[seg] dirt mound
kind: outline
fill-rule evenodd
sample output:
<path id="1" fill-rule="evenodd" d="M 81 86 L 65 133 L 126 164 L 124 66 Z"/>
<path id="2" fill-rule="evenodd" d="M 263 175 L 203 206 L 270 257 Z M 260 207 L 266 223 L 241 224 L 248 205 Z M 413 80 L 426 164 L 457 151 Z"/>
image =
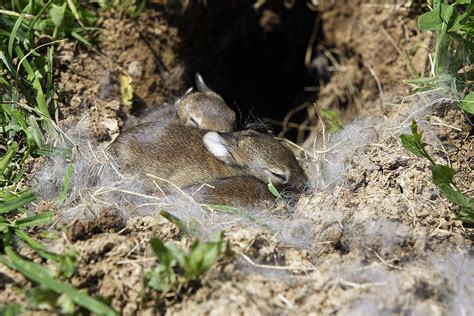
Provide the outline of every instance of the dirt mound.
<path id="1" fill-rule="evenodd" d="M 176 57 L 180 41 L 176 27 L 171 26 L 163 12 L 156 10 L 145 10 L 139 19 L 121 18 L 118 13 L 104 12 L 99 22 L 102 29 L 98 33 L 98 40 L 92 47 L 75 44 L 64 44 L 59 50 L 57 63 L 60 65 L 56 77 L 62 89 L 60 96 L 62 102 L 61 115 L 66 121 L 62 123 L 67 126 L 69 120 L 75 122 L 81 118 L 85 110 L 91 110 L 92 129 L 97 139 L 104 140 L 119 132 L 119 128 L 123 126 L 124 120 L 129 114 L 142 114 L 146 107 L 155 108 L 168 101 L 174 100 L 178 94 L 184 91 L 185 87 L 182 77 L 184 70 L 182 62 Z M 133 93 L 130 105 L 123 105 L 120 79 L 125 75 L 130 76 Z"/>

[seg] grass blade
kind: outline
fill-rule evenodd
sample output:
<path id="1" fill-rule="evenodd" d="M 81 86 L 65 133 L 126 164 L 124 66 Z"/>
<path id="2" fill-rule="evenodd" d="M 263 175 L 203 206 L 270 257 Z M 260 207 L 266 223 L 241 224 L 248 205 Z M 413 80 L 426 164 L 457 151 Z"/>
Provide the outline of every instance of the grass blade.
<path id="1" fill-rule="evenodd" d="M 22 315 L 20 314 L 25 312 L 25 311 L 23 306 L 18 304 L 8 304 L 1 307 L 0 308 L 0 315 L 7 316 L 11 316 Z"/>
<path id="2" fill-rule="evenodd" d="M 79 31 L 72 31 L 71 34 L 71 36 L 80 42 L 87 46 L 91 46 L 92 44 L 86 39 L 79 34 Z"/>
<path id="3" fill-rule="evenodd" d="M 74 170 L 73 165 L 71 164 L 69 164 L 67 168 L 66 172 L 61 188 L 59 195 L 57 200 L 59 205 L 63 204 L 66 198 L 66 196 L 70 186 Z"/>
<path id="4" fill-rule="evenodd" d="M 31 237 L 26 233 L 24 231 L 17 228 L 14 228 L 15 234 L 24 241 L 33 249 L 42 251 L 46 249 L 44 245 Z"/>
<path id="5" fill-rule="evenodd" d="M 31 202 L 35 200 L 36 200 L 36 196 L 30 191 L 22 192 L 19 196 L 15 196 L 13 199 L 9 199 L 1 204 L 0 205 L 0 214 L 4 214 L 10 212 Z"/>
<path id="6" fill-rule="evenodd" d="M 13 47 L 16 37 L 17 32 L 20 25 L 25 16 L 25 13 L 21 13 L 17 20 L 16 21 L 10 35 L 8 43 L 8 52 L 10 57 L 13 57 Z"/>
<path id="7" fill-rule="evenodd" d="M 44 288 L 48 289 L 58 294 L 63 294 L 67 296 L 77 304 L 99 315 L 118 315 L 113 309 L 101 302 L 81 292 L 69 285 L 53 278 L 50 270 L 38 264 L 23 259 L 19 256 L 9 247 L 5 247 L 5 252 L 9 259 L 3 255 L 0 258 L 0 262 L 12 269 L 13 269 L 21 273 L 30 280 L 39 284 Z"/>
<path id="8" fill-rule="evenodd" d="M 15 142 L 13 142 L 10 146 L 7 152 L 4 156 L 0 158 L 0 179 L 2 179 L 3 178 L 3 174 L 6 169 L 13 158 L 18 148 L 18 144 Z"/>
<path id="9" fill-rule="evenodd" d="M 67 3 L 71 11 L 71 12 L 78 23 L 80 25 L 83 27 L 84 27 L 84 25 L 81 20 L 76 6 L 72 0 L 67 0 Z"/>
<path id="10" fill-rule="evenodd" d="M 15 221 L 15 225 L 19 227 L 26 227 L 39 225 L 43 225 L 49 223 L 53 220 L 53 214 L 50 212 L 46 212 L 44 213 L 38 214 L 25 218 Z"/>
<path id="11" fill-rule="evenodd" d="M 14 228 L 15 234 L 20 238 L 39 255 L 44 258 L 56 264 L 56 266 L 60 275 L 63 275 L 67 277 L 72 277 L 77 267 L 75 258 L 75 254 L 59 254 L 51 252 L 46 249 L 45 245 L 39 242 L 31 237 L 26 233 L 18 228 Z"/>
<path id="12" fill-rule="evenodd" d="M 272 194 L 273 195 L 277 198 L 282 198 L 281 194 L 280 193 L 277 189 L 273 184 L 270 178 L 267 180 L 269 181 L 268 184 L 268 188 L 269 190 Z"/>
<path id="13" fill-rule="evenodd" d="M 43 117 L 43 123 L 46 124 L 46 129 L 48 132 L 52 130 L 51 127 L 51 123 L 49 120 L 51 119 L 43 90 L 41 83 L 39 79 L 36 75 L 35 70 L 32 68 L 27 59 L 24 58 L 25 56 L 23 52 L 19 46 L 16 46 L 15 51 L 19 59 L 23 60 L 22 65 L 28 73 L 28 77 L 32 82 L 33 87 L 36 91 L 36 102 L 38 109 L 41 113 Z"/>
<path id="14" fill-rule="evenodd" d="M 31 41 L 29 42 L 33 42 L 32 39 L 31 35 L 34 27 L 41 17 L 46 9 L 51 3 L 51 1 L 48 1 L 39 11 L 33 20 L 29 25 L 28 31 L 27 34 L 27 38 Z"/>
<path id="15" fill-rule="evenodd" d="M 27 129 L 28 132 L 30 132 L 32 138 L 36 144 L 38 148 L 42 148 L 46 142 L 44 137 L 38 124 L 36 121 L 36 118 L 32 115 L 30 115 L 28 119 L 29 125 Z"/>
<path id="16" fill-rule="evenodd" d="M 187 224 L 183 221 L 177 217 L 166 211 L 162 210 L 160 212 L 161 217 L 162 216 L 169 221 L 177 226 L 180 231 L 186 234 L 191 235 L 191 229 L 188 224 Z"/>

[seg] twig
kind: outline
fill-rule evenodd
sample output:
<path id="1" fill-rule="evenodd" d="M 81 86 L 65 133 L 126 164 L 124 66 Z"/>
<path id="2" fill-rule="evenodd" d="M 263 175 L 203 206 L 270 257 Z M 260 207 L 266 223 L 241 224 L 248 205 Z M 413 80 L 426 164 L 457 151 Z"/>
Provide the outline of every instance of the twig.
<path id="1" fill-rule="evenodd" d="M 317 34 L 319 30 L 320 20 L 320 14 L 317 14 L 315 18 L 313 27 L 311 35 L 309 39 L 305 55 L 305 66 L 309 66 L 311 63 L 313 49 Z"/>
<path id="2" fill-rule="evenodd" d="M 369 63 L 365 65 L 366 66 L 376 82 L 379 93 L 380 105 L 383 105 L 384 95 L 383 89 L 380 81 L 377 75 L 374 70 Z"/>
<path id="3" fill-rule="evenodd" d="M 373 251 L 373 252 L 378 259 L 384 264 L 390 267 L 395 269 L 399 269 L 401 270 L 404 268 L 398 267 L 389 263 L 385 260 L 375 251 Z"/>
<path id="4" fill-rule="evenodd" d="M 190 195 L 185 192 L 178 186 L 172 182 L 166 179 L 156 176 L 152 174 L 147 173 L 146 176 L 159 180 L 165 182 L 169 184 L 179 191 L 182 194 L 186 197 L 193 203 L 197 205 L 199 205 Z"/>
<path id="5" fill-rule="evenodd" d="M 384 282 L 375 282 L 361 283 L 363 284 L 347 281 L 343 280 L 339 280 L 339 284 L 340 283 L 343 285 L 349 286 L 355 288 L 366 288 L 376 286 L 384 286 L 388 283 Z"/>
<path id="6" fill-rule="evenodd" d="M 299 268 L 287 266 L 274 266 L 270 265 L 258 264 L 253 261 L 247 256 L 241 252 L 237 251 L 236 252 L 240 255 L 249 263 L 253 266 L 259 268 L 266 269 L 285 270 L 293 270 L 308 271 L 312 271 L 315 269 L 311 268 Z"/>
<path id="7" fill-rule="evenodd" d="M 0 11 L 0 14 L 3 14 L 18 17 L 22 14 L 14 11 L 2 9 Z M 34 19 L 35 17 L 35 16 L 30 14 L 26 14 L 23 16 L 27 19 Z"/>
<path id="8" fill-rule="evenodd" d="M 438 117 L 434 116 L 429 116 L 432 118 L 438 121 L 439 122 L 431 122 L 431 124 L 438 126 L 444 126 L 453 129 L 457 131 L 462 131 L 462 129 L 457 127 L 452 126 L 445 123 Z"/>
<path id="9" fill-rule="evenodd" d="M 132 195 L 146 198 L 160 201 L 162 199 L 152 196 L 143 194 L 136 192 L 126 190 L 122 189 L 112 188 L 101 188 L 97 190 L 94 195 L 100 195 L 105 194 L 111 192 L 119 192 L 128 194 Z"/>

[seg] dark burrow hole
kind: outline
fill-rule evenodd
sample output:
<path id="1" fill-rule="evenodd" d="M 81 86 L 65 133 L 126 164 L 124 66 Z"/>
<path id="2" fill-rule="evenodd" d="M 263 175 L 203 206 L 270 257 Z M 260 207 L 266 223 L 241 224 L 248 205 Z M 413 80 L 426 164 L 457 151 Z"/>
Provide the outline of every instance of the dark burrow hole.
<path id="1" fill-rule="evenodd" d="M 195 72 L 200 72 L 208 85 L 222 96 L 238 115 L 241 127 L 262 118 L 277 134 L 281 129 L 281 122 L 290 110 L 306 102 L 312 103 L 316 99 L 319 82 L 328 79 L 326 74 L 319 73 L 314 65 L 305 66 L 305 56 L 311 35 L 315 33 L 315 45 L 321 43 L 322 37 L 321 31 L 313 31 L 318 13 L 310 10 L 304 1 L 294 1 L 293 6 L 284 6 L 288 1 L 267 1 L 259 9 L 254 8 L 255 1 L 215 1 L 208 1 L 206 6 L 196 4 L 183 16 L 177 17 L 175 22 L 179 29 L 182 45 L 180 54 L 186 65 L 187 86 L 192 86 Z M 293 117 L 291 121 L 298 124 L 306 120 L 305 111 L 301 111 L 299 115 Z M 296 134 L 290 132 L 286 136 L 293 139 Z M 317 29 L 322 30 L 319 24 Z"/>

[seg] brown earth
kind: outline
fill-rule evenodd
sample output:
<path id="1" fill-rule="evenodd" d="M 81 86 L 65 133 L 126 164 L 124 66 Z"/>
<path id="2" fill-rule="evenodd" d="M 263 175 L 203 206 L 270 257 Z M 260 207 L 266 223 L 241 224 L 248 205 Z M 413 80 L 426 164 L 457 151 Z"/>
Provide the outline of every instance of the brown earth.
<path id="1" fill-rule="evenodd" d="M 463 226 L 455 217 L 456 207 L 447 201 L 432 182 L 429 163 L 408 153 L 401 145 L 397 135 L 408 130 L 408 115 L 413 112 L 429 144 L 428 149 L 436 161 L 450 164 L 459 171 L 455 178 L 460 187 L 467 192 L 473 188 L 473 145 L 472 128 L 456 106 L 440 101 L 437 94 L 407 96 L 410 92 L 402 80 L 428 72 L 428 50 L 432 45 L 430 35 L 417 31 L 416 18 L 425 8 L 422 1 L 408 1 L 398 4 L 366 4 L 362 1 L 318 1 L 324 38 L 319 45 L 334 58 L 332 78 L 322 86 L 317 100 L 323 108 L 342 109 L 349 107 L 358 109 L 360 120 L 348 125 L 340 135 L 323 135 L 325 142 L 312 148 L 315 134 L 306 140 L 305 147 L 311 156 L 305 161 L 316 189 L 278 217 L 284 224 L 270 230 L 263 226 L 238 223 L 225 226 L 225 235 L 235 256 L 221 258 L 203 278 L 198 286 L 164 296 L 143 288 L 143 274 L 158 264 L 147 242 L 152 236 L 189 245 L 192 238 L 182 236 L 174 225 L 152 217 L 125 217 L 118 215 L 129 210 L 105 208 L 94 210 L 96 217 L 60 227 L 61 239 L 50 243 L 54 250 L 77 249 L 78 270 L 70 281 L 75 287 L 88 289 L 91 294 L 110 298 L 112 306 L 123 314 L 230 314 L 338 314 L 342 315 L 411 314 L 469 314 L 473 307 L 473 273 L 472 228 Z M 60 66 L 56 77 L 61 88 L 61 122 L 64 129 L 78 122 L 85 111 L 89 112 L 93 135 L 97 141 L 107 140 L 119 131 L 127 117 L 140 114 L 165 102 L 170 102 L 187 88 L 183 78 L 186 58 L 178 54 L 182 42 L 175 18 L 194 8 L 185 0 L 179 5 L 171 5 L 166 1 L 150 1 L 149 7 L 136 19 L 102 12 L 97 44 L 90 48 L 69 43 L 62 46 L 57 62 Z M 0 266 L 0 303 L 23 302 L 22 294 L 14 289 L 31 285 L 19 274 Z M 271 29 L 279 21 L 268 1 L 257 1 L 255 8 L 262 17 L 260 28 Z M 124 105 L 120 93 L 119 77 L 125 71 L 131 76 L 134 95 L 132 107 Z M 24 255 L 35 257 L 25 249 Z"/>

